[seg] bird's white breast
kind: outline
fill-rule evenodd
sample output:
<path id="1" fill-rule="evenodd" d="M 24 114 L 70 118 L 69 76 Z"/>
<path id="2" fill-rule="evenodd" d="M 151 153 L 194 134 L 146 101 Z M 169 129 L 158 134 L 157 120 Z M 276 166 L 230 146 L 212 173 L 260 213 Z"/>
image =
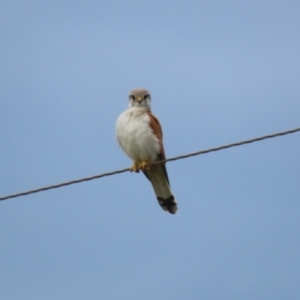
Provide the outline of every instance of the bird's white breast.
<path id="1" fill-rule="evenodd" d="M 136 162 L 143 162 L 141 161 L 153 162 L 156 158 L 160 151 L 160 147 L 158 139 L 154 134 L 150 126 L 150 117 L 144 109 L 133 107 L 126 110 L 121 114 L 117 120 L 116 127 L 116 134 L 119 144 L 123 150 L 130 158 Z"/>

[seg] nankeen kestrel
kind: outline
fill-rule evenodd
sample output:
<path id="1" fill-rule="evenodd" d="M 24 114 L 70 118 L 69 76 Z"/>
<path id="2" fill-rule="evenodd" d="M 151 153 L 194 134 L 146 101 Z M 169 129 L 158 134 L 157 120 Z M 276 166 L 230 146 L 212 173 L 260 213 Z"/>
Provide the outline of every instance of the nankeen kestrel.
<path id="1" fill-rule="evenodd" d="M 162 131 L 161 126 L 157 118 L 151 112 L 151 98 L 150 93 L 145 89 L 139 88 L 132 91 L 129 95 L 129 107 L 118 117 L 116 125 L 116 134 L 118 142 L 123 150 L 134 162 L 130 170 L 136 172 L 142 171 L 151 183 L 155 192 L 157 199 L 163 210 L 167 211 L 172 214 L 177 213 L 177 204 L 171 191 L 165 163 L 151 165 L 151 163 L 165 159 Z"/>

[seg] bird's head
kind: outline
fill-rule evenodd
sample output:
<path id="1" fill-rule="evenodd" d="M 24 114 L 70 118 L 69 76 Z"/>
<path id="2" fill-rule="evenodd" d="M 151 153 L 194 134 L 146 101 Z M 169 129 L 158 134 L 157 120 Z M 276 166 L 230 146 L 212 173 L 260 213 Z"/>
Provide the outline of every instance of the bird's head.
<path id="1" fill-rule="evenodd" d="M 151 97 L 149 92 L 145 89 L 141 88 L 137 88 L 130 92 L 129 97 L 129 107 L 137 107 L 146 108 L 149 110 L 150 110 L 151 102 Z"/>

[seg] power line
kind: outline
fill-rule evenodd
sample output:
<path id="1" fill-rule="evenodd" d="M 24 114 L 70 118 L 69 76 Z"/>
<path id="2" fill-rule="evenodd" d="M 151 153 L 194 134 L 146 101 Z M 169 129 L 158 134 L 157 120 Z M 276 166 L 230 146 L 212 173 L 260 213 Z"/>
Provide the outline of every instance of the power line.
<path id="1" fill-rule="evenodd" d="M 294 133 L 300 131 L 300 128 L 296 128 L 291 130 L 280 132 L 251 139 L 229 144 L 217 147 L 199 151 L 171 158 L 153 163 L 156 164 L 173 161 L 190 157 L 218 151 L 226 149 L 256 142 L 263 140 L 277 137 Z M 129 171 L 129 168 L 119 170 L 92 176 L 53 185 L 23 192 L 0 197 L 0 201 L 27 195 L 40 192 L 65 186 L 79 183 L 96 179 L 104 177 L 118 174 L 123 173 Z"/>

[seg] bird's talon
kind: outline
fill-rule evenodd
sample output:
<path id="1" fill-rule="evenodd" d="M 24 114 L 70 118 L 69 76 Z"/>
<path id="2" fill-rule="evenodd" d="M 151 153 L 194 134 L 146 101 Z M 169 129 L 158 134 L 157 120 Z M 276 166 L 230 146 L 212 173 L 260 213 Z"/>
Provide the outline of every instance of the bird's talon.
<path id="1" fill-rule="evenodd" d="M 141 162 L 143 163 L 139 164 L 138 168 L 141 170 L 145 171 L 149 171 L 150 169 L 150 167 L 148 163 L 146 162 Z"/>
<path id="2" fill-rule="evenodd" d="M 133 172 L 139 173 L 139 165 L 135 163 L 134 163 L 130 169 L 130 170 L 128 171 Z"/>

